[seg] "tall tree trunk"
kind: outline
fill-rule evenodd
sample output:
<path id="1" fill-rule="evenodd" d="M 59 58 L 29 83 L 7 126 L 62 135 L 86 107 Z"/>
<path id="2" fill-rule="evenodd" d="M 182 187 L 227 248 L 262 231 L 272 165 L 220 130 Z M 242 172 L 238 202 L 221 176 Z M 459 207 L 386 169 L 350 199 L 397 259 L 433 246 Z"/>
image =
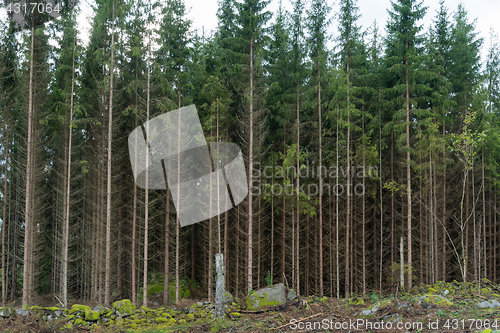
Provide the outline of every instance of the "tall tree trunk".
<path id="1" fill-rule="evenodd" d="M 168 305 L 170 301 L 169 292 L 169 245 L 170 241 L 169 232 L 170 224 L 169 226 L 170 216 L 170 195 L 168 191 L 166 191 L 166 202 L 165 225 L 165 246 L 164 281 L 164 305 Z"/>
<path id="2" fill-rule="evenodd" d="M 254 105 L 253 94 L 253 46 L 253 33 L 250 36 L 250 85 L 249 108 L 249 158 L 249 191 L 248 198 L 249 196 L 248 209 L 248 247 L 247 278 L 247 293 L 249 293 L 252 288 L 253 249 L 253 201 L 253 169 L 252 171 L 253 163 L 253 109 Z"/>
<path id="3" fill-rule="evenodd" d="M 111 182 L 112 176 L 111 172 L 112 156 L 112 123 L 113 101 L 113 95 L 114 89 L 113 85 L 114 75 L 113 76 L 114 68 L 114 51 L 115 9 L 115 2 L 113 0 L 112 7 L 112 16 L 111 47 L 110 81 L 110 90 L 108 134 L 107 168 L 107 186 L 106 229 L 106 261 L 105 284 L 105 297 L 104 302 L 106 306 L 110 306 L 110 287 L 111 265 L 111 188 Z"/>
<path id="4" fill-rule="evenodd" d="M 446 225 L 447 221 L 446 214 L 446 148 L 443 148 L 442 157 L 443 155 L 443 204 L 442 219 L 443 223 L 442 244 L 442 280 L 446 282 Z M 443 123 L 442 130 L 442 136 L 445 137 L 445 126 Z"/>
<path id="5" fill-rule="evenodd" d="M 363 295 L 366 295 L 366 259 L 365 230 L 365 209 L 366 205 L 365 198 L 365 191 L 366 165 L 365 167 L 366 156 L 365 151 L 366 147 L 363 145 L 363 178 L 362 182 L 363 186 L 362 203 L 362 268 L 363 272 L 362 273 L 362 277 Z M 362 122 L 362 132 L 363 138 L 365 134 L 364 125 L 364 115 L 363 113 Z M 375 234 L 373 236 L 375 239 Z"/>
<path id="6" fill-rule="evenodd" d="M 337 113 L 336 136 L 336 182 L 334 196 L 335 194 L 336 208 L 335 212 L 336 218 L 336 295 L 337 299 L 340 299 L 340 276 L 339 245 L 339 192 L 338 194 L 339 188 L 339 122 L 340 118 L 339 109 L 339 105 L 337 105 Z"/>
<path id="7" fill-rule="evenodd" d="M 32 250 L 32 245 L 30 241 L 31 235 L 32 201 L 31 191 L 32 173 L 32 141 L 33 105 L 33 78 L 34 66 L 33 62 L 34 52 L 34 47 L 35 29 L 34 18 L 32 17 L 31 44 L 30 74 L 28 104 L 28 126 L 27 153 L 26 176 L 26 189 L 25 212 L 24 264 L 23 271 L 23 293 L 22 302 L 23 306 L 27 305 L 30 300 L 30 292 L 31 286 L 29 282 L 32 273 L 30 269 L 31 268 L 30 257 Z"/>
<path id="8" fill-rule="evenodd" d="M 62 291 L 62 302 L 65 307 L 67 307 L 68 286 L 67 282 L 68 276 L 68 269 L 69 225 L 69 218 L 70 214 L 69 210 L 70 206 L 71 176 L 71 166 L 72 144 L 72 128 L 73 114 L 74 92 L 75 68 L 75 54 L 76 40 L 75 40 L 73 49 L 72 70 L 72 82 L 70 102 L 70 110 L 68 132 L 69 137 L 68 148 L 68 155 L 66 176 L 67 174 L 66 182 L 66 186 L 64 216 L 63 237 L 62 270 L 62 279 L 61 283 Z"/>
<path id="9" fill-rule="evenodd" d="M 176 262 L 175 266 L 176 292 L 176 304 L 179 304 L 180 296 L 180 283 L 179 279 L 180 269 L 179 259 L 180 253 L 180 227 L 179 214 L 177 214 L 176 223 L 176 249 L 175 258 Z M 179 75 L 177 83 L 178 103 L 178 108 L 181 109 L 181 101 L 180 78 L 181 69 L 179 65 Z M 180 193 L 180 159 L 177 159 L 177 193 Z M 180 143 L 181 141 L 181 132 L 179 127 L 178 132 L 178 149 L 177 154 L 180 155 L 181 149 Z M 177 196 L 177 203 L 176 207 L 180 207 L 180 196 Z M 181 124 L 181 113 L 179 112 L 178 120 L 178 124 Z"/>
<path id="10" fill-rule="evenodd" d="M 7 124 L 6 145 L 5 149 L 6 155 L 5 160 L 4 183 L 4 191 L 3 195 L 4 197 L 3 208 L 2 231 L 2 306 L 5 306 L 7 295 L 6 266 L 6 256 L 5 241 L 7 214 L 7 188 L 8 184 L 7 180 L 9 163 L 9 144 L 10 116 L 10 112 L 7 116 Z"/>
<path id="11" fill-rule="evenodd" d="M 412 275 L 411 270 L 412 264 L 412 225 L 411 221 L 412 217 L 412 209 L 411 186 L 410 151 L 410 112 L 409 89 L 409 75 L 408 54 L 406 57 L 406 123 L 407 121 L 406 130 L 406 144 L 407 148 L 406 157 L 406 165 L 407 187 L 407 210 L 408 215 L 407 220 L 407 227 L 408 249 L 408 266 L 410 270 L 408 274 L 408 290 L 410 290 L 412 286 Z M 408 40 L 406 43 L 406 49 L 408 49 Z"/>
<path id="12" fill-rule="evenodd" d="M 384 242 L 383 235 L 383 194 L 382 171 L 382 121 L 381 108 L 379 107 L 379 169 L 378 173 L 379 181 L 379 190 L 380 212 L 380 241 L 381 239 L 380 248 L 380 252 L 379 275 L 379 289 L 381 293 L 382 291 L 383 264 L 383 246 Z M 378 94 L 379 100 L 379 104 L 380 106 L 380 89 Z"/>
<path id="13" fill-rule="evenodd" d="M 346 215 L 346 229 L 345 252 L 346 250 L 345 259 L 345 297 L 347 298 L 349 293 L 350 287 L 350 245 L 350 226 L 351 200 L 350 185 L 351 187 L 350 178 L 350 172 L 351 174 L 350 165 L 350 116 L 349 105 L 350 101 L 349 94 L 349 62 L 347 62 L 347 140 L 346 149 L 347 157 L 346 161 L 347 165 L 347 181 L 346 186 L 347 190 Z"/>
<path id="14" fill-rule="evenodd" d="M 285 264 L 286 256 L 286 204 L 285 195 L 283 195 L 282 198 L 282 240 L 281 245 L 282 249 L 281 254 L 281 272 L 282 270 L 281 282 L 284 283 L 286 282 L 286 268 Z M 286 154 L 286 140 L 284 135 L 283 138 L 283 153 Z"/>
<path id="15" fill-rule="evenodd" d="M 144 240 L 144 255 L 143 278 L 143 306 L 147 307 L 147 275 L 148 273 L 149 233 L 149 174 L 148 169 L 146 169 L 146 178 L 145 182 L 146 186 L 145 193 L 145 217 Z M 147 69 L 147 84 L 146 111 L 146 132 L 149 136 L 150 102 L 150 80 L 151 82 L 150 73 L 151 75 L 150 61 L 151 45 L 149 40 L 148 44 Z M 149 160 L 149 154 L 146 154 L 146 166 L 148 166 Z"/>
<path id="16" fill-rule="evenodd" d="M 137 303 L 137 285 L 136 278 L 137 274 L 136 272 L 137 268 L 136 259 L 136 240 L 137 218 L 137 185 L 134 180 L 133 202 L 132 225 L 131 253 L 131 284 L 132 302 L 135 306 Z M 134 160 L 134 167 L 135 169 L 134 174 L 137 174 L 137 149 L 135 149 Z M 139 127 L 138 126 L 138 117 L 136 112 L 135 119 L 135 128 Z M 137 135 L 136 137 L 135 147 L 137 147 Z"/>
<path id="17" fill-rule="evenodd" d="M 323 229 L 323 219 L 322 196 L 323 187 L 322 170 L 322 121 L 321 98 L 321 92 L 320 69 L 319 58 L 318 60 L 318 105 L 319 127 L 318 131 L 319 143 L 319 172 L 318 174 L 319 180 L 319 241 L 318 248 L 319 246 L 319 291 L 320 297 L 323 297 Z"/>

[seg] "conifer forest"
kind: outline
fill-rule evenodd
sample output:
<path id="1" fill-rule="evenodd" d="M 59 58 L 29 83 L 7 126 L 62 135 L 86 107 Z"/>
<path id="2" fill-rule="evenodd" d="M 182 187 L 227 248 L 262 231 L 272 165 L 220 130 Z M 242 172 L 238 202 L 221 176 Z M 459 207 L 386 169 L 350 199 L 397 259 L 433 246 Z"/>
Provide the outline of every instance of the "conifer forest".
<path id="1" fill-rule="evenodd" d="M 218 26 L 214 31 L 194 30 L 184 0 L 94 0 L 88 40 L 84 42 L 77 25 L 84 2 L 70 10 L 75 1 L 63 0 L 61 17 L 47 22 L 28 12 L 25 29 L 13 24 L 11 1 L 2 2 L 0 10 L 8 13 L 0 22 L 0 186 L 1 302 L 35 305 L 42 297 L 56 297 L 65 307 L 71 299 L 107 304 L 127 298 L 137 305 L 146 303 L 149 276 L 157 274 L 164 276 L 163 303 L 179 303 L 183 281 L 194 280 L 209 300 L 215 298 L 215 254 L 224 254 L 225 289 L 240 297 L 272 283 L 284 283 L 301 295 L 342 298 L 374 291 L 388 293 L 443 281 L 500 281 L 500 41 L 493 30 L 481 38 L 465 5 L 449 6 L 442 0 L 438 12 L 427 9 L 425 0 L 390 0 L 388 21 L 362 27 L 359 21 L 364 9 L 354 0 L 285 0 L 274 13 L 268 9 L 271 0 L 218 0 Z M 232 209 L 202 222 L 181 227 L 170 190 L 147 190 L 136 185 L 127 141 L 131 132 L 151 118 L 195 104 L 207 142 L 235 142 L 241 149 L 247 175 L 248 196 Z M 430 28 L 421 22 L 426 16 L 433 18 Z M 337 28 L 333 34 L 328 31 L 333 22 Z"/>

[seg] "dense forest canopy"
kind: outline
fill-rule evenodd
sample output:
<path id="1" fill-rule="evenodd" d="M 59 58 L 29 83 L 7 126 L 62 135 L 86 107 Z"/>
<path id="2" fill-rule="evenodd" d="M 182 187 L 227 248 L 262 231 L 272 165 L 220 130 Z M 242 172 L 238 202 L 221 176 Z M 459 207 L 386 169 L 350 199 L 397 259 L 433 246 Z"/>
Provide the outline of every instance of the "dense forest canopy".
<path id="1" fill-rule="evenodd" d="M 269 0 L 219 0 L 218 27 L 212 34 L 194 32 L 183 0 L 96 0 L 88 43 L 79 40 L 76 8 L 45 25 L 32 24 L 20 33 L 7 18 L 0 22 L 0 83 L 1 263 L 2 302 L 7 303 L 22 297 L 23 304 L 34 303 L 40 295 L 56 295 L 65 306 L 71 298 L 107 303 L 124 297 L 147 305 L 148 278 L 153 273 L 163 275 L 164 303 L 180 301 L 183 281 L 195 280 L 212 300 L 215 288 L 215 253 L 224 254 L 226 289 L 239 296 L 273 281 L 287 282 L 298 294 L 341 297 L 373 290 L 388 292 L 438 281 L 498 280 L 500 236 L 498 162 L 500 158 L 500 53 L 498 37 L 493 31 L 483 40 L 463 5 L 451 9 L 441 0 L 439 13 L 430 13 L 422 0 L 392 0 L 387 22 L 374 23 L 366 32 L 359 24 L 361 12 L 356 0 L 340 0 L 335 12 L 326 0 L 293 0 L 288 11 L 282 4 L 274 14 L 268 11 Z M 193 103 L 197 107 L 207 142 L 234 142 L 243 150 L 250 194 L 241 204 L 217 217 L 181 228 L 169 190 L 145 190 L 135 184 L 127 136 L 147 120 Z M 422 18 L 433 15 L 432 28 L 423 28 Z M 333 38 L 327 30 L 335 20 L 338 30 Z"/>

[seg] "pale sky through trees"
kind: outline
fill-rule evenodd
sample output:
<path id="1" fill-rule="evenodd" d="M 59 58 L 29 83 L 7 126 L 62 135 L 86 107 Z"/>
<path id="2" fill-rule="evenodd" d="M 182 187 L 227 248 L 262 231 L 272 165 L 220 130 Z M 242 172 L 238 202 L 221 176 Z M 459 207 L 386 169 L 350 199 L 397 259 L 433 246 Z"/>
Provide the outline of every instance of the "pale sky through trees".
<path id="1" fill-rule="evenodd" d="M 453 21 L 453 14 L 456 10 L 459 3 L 463 3 L 471 21 L 477 18 L 477 23 L 476 27 L 480 37 L 484 38 L 485 42 L 482 49 L 482 53 L 483 59 L 486 53 L 490 28 L 492 26 L 497 34 L 500 32 L 500 21 L 497 14 L 500 13 L 500 1 L 494 0 L 446 0 L 445 4 L 450 15 L 450 21 Z M 202 30 L 204 26 L 207 35 L 217 27 L 217 19 L 216 15 L 218 6 L 217 0 L 185 0 L 186 7 L 190 9 L 188 17 L 192 20 L 192 28 Z M 375 19 L 383 34 L 385 34 L 385 26 L 388 17 L 387 9 L 391 7 L 391 0 L 358 0 L 359 13 L 361 16 L 358 22 L 364 30 L 371 28 Z M 92 0 L 81 0 L 80 5 L 82 10 L 79 22 L 82 34 L 81 38 L 86 43 L 90 24 L 87 18 L 91 13 L 89 3 Z M 427 32 L 439 8 L 439 0 L 424 0 L 424 5 L 428 7 L 427 14 L 422 22 Z M 279 0 L 273 0 L 268 7 L 269 12 L 276 13 L 279 7 Z M 337 31 L 336 21 L 334 18 L 328 32 L 334 37 Z M 332 14 L 338 12 L 338 3 L 334 1 L 328 1 L 332 9 Z M 286 9 L 291 10 L 291 4 L 289 0 L 283 0 L 283 4 Z M 5 9 L 0 9 L 0 18 L 5 14 Z M 329 43 L 329 48 L 334 44 L 333 41 Z"/>

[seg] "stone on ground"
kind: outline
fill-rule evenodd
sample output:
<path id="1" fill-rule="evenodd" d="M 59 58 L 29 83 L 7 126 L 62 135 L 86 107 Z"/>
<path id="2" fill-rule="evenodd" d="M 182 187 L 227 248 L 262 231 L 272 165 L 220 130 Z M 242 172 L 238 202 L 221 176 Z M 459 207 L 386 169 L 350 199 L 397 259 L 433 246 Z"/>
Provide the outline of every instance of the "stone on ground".
<path id="1" fill-rule="evenodd" d="M 286 302 L 286 290 L 285 286 L 281 283 L 279 284 L 252 292 L 246 299 L 246 303 L 249 310 L 256 310 L 261 307 L 285 304 Z"/>
<path id="2" fill-rule="evenodd" d="M 486 301 L 482 302 L 477 305 L 478 308 L 495 308 L 500 307 L 500 303 L 496 300 L 489 300 L 491 301 Z"/>

